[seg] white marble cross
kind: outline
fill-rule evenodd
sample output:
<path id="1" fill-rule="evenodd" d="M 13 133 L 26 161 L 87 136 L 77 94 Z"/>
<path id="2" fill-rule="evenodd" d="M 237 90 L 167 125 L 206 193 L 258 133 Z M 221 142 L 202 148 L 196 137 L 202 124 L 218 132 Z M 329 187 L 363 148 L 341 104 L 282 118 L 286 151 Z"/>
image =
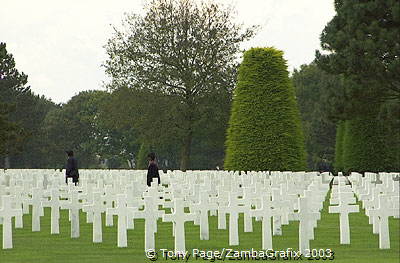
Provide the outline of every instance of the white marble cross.
<path id="1" fill-rule="evenodd" d="M 56 189 L 52 189 L 51 192 L 51 200 L 43 201 L 42 202 L 43 207 L 50 207 L 51 209 L 51 234 L 59 234 L 59 227 L 60 209 L 61 205 L 60 204 L 59 195 L 59 191 Z"/>
<path id="2" fill-rule="evenodd" d="M 272 194 L 272 203 L 273 207 L 277 213 L 273 216 L 273 235 L 282 235 L 282 209 L 283 211 L 282 201 L 280 197 L 280 189 L 273 189 Z"/>
<path id="3" fill-rule="evenodd" d="M 238 197 L 237 199 L 236 193 L 230 191 L 229 196 L 229 202 L 227 206 L 219 209 L 229 214 L 229 245 L 233 246 L 238 245 L 239 245 L 239 241 L 238 224 L 239 213 L 243 212 L 243 207 L 239 206 Z"/>
<path id="4" fill-rule="evenodd" d="M 155 201 L 159 202 L 160 195 L 159 190 L 160 186 L 159 188 L 158 182 L 153 182 L 155 181 L 151 182 L 151 186 L 147 188 L 147 192 L 144 192 L 143 194 L 144 198 L 146 196 L 152 197 Z"/>
<path id="5" fill-rule="evenodd" d="M 117 246 L 120 247 L 127 247 L 127 219 L 128 211 L 127 206 L 126 195 L 122 194 L 118 194 L 117 197 L 117 204 L 115 208 L 107 208 L 107 213 L 106 211 L 107 216 L 111 216 L 116 215 L 118 216 L 118 227 L 117 242 Z"/>
<path id="6" fill-rule="evenodd" d="M 80 234 L 80 229 L 79 214 L 80 210 L 82 207 L 82 203 L 79 202 L 78 192 L 75 190 L 70 193 L 70 199 L 62 202 L 61 207 L 63 209 L 68 209 L 71 219 L 71 238 L 79 238 Z"/>
<path id="7" fill-rule="evenodd" d="M 40 189 L 35 188 L 33 189 L 32 190 L 32 197 L 28 202 L 31 206 L 32 204 L 32 230 L 33 232 L 37 232 L 40 231 L 40 218 L 42 215 L 43 208 L 42 205 L 42 192 L 38 190 Z"/>
<path id="8" fill-rule="evenodd" d="M 265 250 L 273 249 L 272 242 L 271 220 L 271 217 L 280 212 L 272 208 L 272 204 L 270 195 L 263 195 L 262 198 L 261 208 L 260 209 L 252 210 L 251 214 L 252 214 L 253 217 L 260 217 L 262 220 L 262 249 Z"/>
<path id="9" fill-rule="evenodd" d="M 29 201 L 30 199 L 27 193 L 28 193 L 29 190 L 27 190 L 31 188 L 30 187 L 29 181 L 23 181 L 23 192 L 22 209 L 22 213 L 25 215 L 29 214 Z"/>
<path id="10" fill-rule="evenodd" d="M 155 240 L 154 233 L 156 232 L 157 228 L 157 220 L 162 217 L 163 213 L 164 215 L 164 210 L 158 210 L 158 205 L 151 196 L 147 196 L 145 197 L 144 198 L 144 210 L 134 212 L 134 217 L 137 218 L 143 218 L 145 221 L 145 251 L 154 250 L 155 248 Z"/>
<path id="11" fill-rule="evenodd" d="M 365 188 L 360 191 L 359 194 L 359 198 L 361 201 L 368 200 L 373 196 L 371 196 L 372 192 L 371 189 L 373 188 L 372 183 L 367 181 L 365 183 Z"/>
<path id="12" fill-rule="evenodd" d="M 200 194 L 200 202 L 196 204 L 192 205 L 193 210 L 200 213 L 200 240 L 209 240 L 209 231 L 208 212 L 212 209 L 216 209 L 218 205 L 211 203 L 207 192 L 205 191 L 201 191 Z"/>
<path id="13" fill-rule="evenodd" d="M 184 206 L 183 199 L 181 198 L 175 198 L 174 203 L 174 210 L 172 214 L 164 214 L 162 217 L 163 222 L 173 222 L 173 223 L 175 227 L 174 233 L 175 239 L 175 251 L 178 253 L 185 253 L 186 249 L 185 248 L 185 229 L 184 224 L 189 221 L 193 221 L 195 220 L 195 216 L 194 214 L 186 213 L 184 211 Z"/>
<path id="14" fill-rule="evenodd" d="M 310 190 L 305 190 L 303 196 L 307 198 L 308 202 L 308 208 L 310 212 L 315 212 L 317 216 L 316 218 L 313 218 L 309 224 L 310 224 L 309 233 L 309 238 L 310 240 L 314 240 L 314 228 L 317 227 L 317 221 L 320 220 L 320 215 L 319 211 L 320 205 L 322 201 L 320 200 L 319 199 L 318 195 Z"/>
<path id="15" fill-rule="evenodd" d="M 223 208 L 224 206 L 228 204 L 229 198 L 229 192 L 227 191 L 222 190 L 222 186 L 218 191 L 218 196 L 216 197 L 212 197 L 212 201 L 215 202 L 217 202 L 218 206 L 218 229 L 226 229 L 226 214 L 224 209 Z"/>
<path id="16" fill-rule="evenodd" d="M 23 188 L 20 186 L 15 186 L 12 192 L 12 202 L 14 206 L 14 208 L 18 209 L 21 208 L 22 210 L 23 206 L 24 199 L 23 192 Z M 22 214 L 19 216 L 15 217 L 15 228 L 23 228 L 23 214 Z"/>
<path id="17" fill-rule="evenodd" d="M 147 187 L 147 191 L 142 193 L 143 197 L 148 197 L 152 199 L 152 201 L 157 208 L 158 210 L 158 205 L 162 205 L 166 204 L 165 202 L 166 196 L 168 199 L 171 198 L 170 194 L 165 192 L 159 192 L 159 188 L 160 189 L 164 188 L 162 186 L 158 184 L 158 182 L 157 178 L 152 178 L 154 179 L 150 187 Z M 138 200 L 134 203 L 137 207 L 141 207 L 143 205 L 143 201 L 142 200 Z M 155 228 L 154 231 L 157 232 L 157 224 L 155 224 Z M 163 199 L 160 198 L 162 195 Z M 135 212 L 133 212 L 134 216 Z"/>
<path id="18" fill-rule="evenodd" d="M 251 199 L 243 198 L 242 199 L 238 199 L 239 204 L 241 205 L 244 219 L 244 232 L 253 232 L 253 225 L 251 213 L 252 209 L 252 201 Z"/>
<path id="19" fill-rule="evenodd" d="M 3 231 L 2 235 L 3 241 L 3 249 L 8 249 L 13 248 L 12 237 L 12 217 L 15 217 L 22 216 L 22 209 L 18 208 L 16 209 L 12 208 L 12 204 L 11 197 L 7 195 L 8 196 L 2 196 L 2 206 L 0 209 L 0 218 L 2 218 Z"/>
<path id="20" fill-rule="evenodd" d="M 93 216 L 93 221 L 92 219 L 93 224 L 93 228 L 92 235 L 93 243 L 101 243 L 102 241 L 102 213 L 106 211 L 106 207 L 101 199 L 101 193 L 99 192 L 93 192 L 92 195 L 93 195 L 92 202 L 93 203 L 89 204 L 83 205 L 83 211 L 87 213 L 91 213 Z"/>
<path id="21" fill-rule="evenodd" d="M 139 208 L 143 206 L 142 195 L 132 184 L 130 184 L 125 187 L 125 192 L 127 204 L 127 229 L 130 230 L 135 228 L 134 220 L 135 218 L 135 213 Z"/>
<path id="22" fill-rule="evenodd" d="M 329 206 L 329 213 L 339 213 L 340 215 L 340 244 L 350 244 L 350 234 L 349 217 L 349 213 L 358 213 L 359 211 L 359 206 L 357 205 L 349 205 L 348 202 L 349 201 L 347 198 L 343 200 L 341 194 L 339 196 L 339 205 L 337 206 Z"/>
<path id="23" fill-rule="evenodd" d="M 93 202 L 93 191 L 94 185 L 90 183 L 87 183 L 83 189 L 82 193 L 78 194 L 79 199 L 81 199 L 84 204 L 92 204 Z M 86 215 L 86 223 L 93 223 L 93 216 L 94 216 L 92 212 L 87 212 Z"/>
<path id="24" fill-rule="evenodd" d="M 340 190 L 339 189 L 339 193 L 336 194 L 331 196 L 330 200 L 330 204 L 339 204 L 340 202 L 344 202 L 348 204 L 352 204 L 356 203 L 356 200 L 354 196 L 353 192 L 340 192 Z"/>
<path id="25" fill-rule="evenodd" d="M 106 185 L 105 188 L 105 193 L 102 197 L 103 202 L 105 202 L 107 210 L 113 208 L 113 206 L 115 199 L 115 195 L 112 185 Z M 105 225 L 108 226 L 113 226 L 113 215 L 107 213 L 106 216 L 106 220 Z"/>
<path id="26" fill-rule="evenodd" d="M 378 216 L 373 216 L 369 214 L 369 211 L 379 207 L 379 195 L 380 193 L 377 188 L 372 188 L 371 190 L 372 192 L 371 199 L 367 200 L 364 200 L 362 203 L 365 208 L 365 212 L 366 214 L 369 218 L 369 224 L 372 224 L 373 226 L 373 233 L 375 234 L 379 234 L 379 222 L 378 224 L 379 219 Z"/>
<path id="27" fill-rule="evenodd" d="M 370 215 L 379 217 L 379 248 L 382 249 L 388 249 L 390 248 L 390 244 L 389 227 L 388 217 L 393 216 L 396 214 L 396 210 L 390 206 L 389 198 L 388 197 L 384 195 L 380 195 L 379 198 L 379 207 L 369 211 Z"/>
<path id="28" fill-rule="evenodd" d="M 288 181 L 285 183 L 280 185 L 279 201 L 281 202 L 281 218 L 282 222 L 281 223 L 286 225 L 289 224 L 289 220 L 293 220 L 292 219 L 293 214 L 296 206 L 297 209 L 298 201 L 297 203 L 298 196 L 297 194 L 293 194 L 293 193 L 297 192 L 290 188 L 295 187 L 295 186 L 290 185 Z"/>
<path id="29" fill-rule="evenodd" d="M 297 214 L 298 220 L 300 221 L 299 224 L 299 249 L 302 254 L 303 254 L 307 253 L 305 252 L 310 249 L 309 240 L 309 235 L 310 227 L 312 227 L 310 223 L 318 218 L 319 213 L 311 212 L 310 211 L 309 205 L 309 201 L 307 197 L 302 197 L 304 198 L 299 198 L 299 210 Z"/>

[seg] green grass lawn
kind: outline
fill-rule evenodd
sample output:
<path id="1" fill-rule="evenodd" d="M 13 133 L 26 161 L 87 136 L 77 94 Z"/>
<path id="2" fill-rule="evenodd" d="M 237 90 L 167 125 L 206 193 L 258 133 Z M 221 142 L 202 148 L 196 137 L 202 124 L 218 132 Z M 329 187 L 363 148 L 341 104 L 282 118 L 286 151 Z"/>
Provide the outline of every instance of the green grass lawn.
<path id="1" fill-rule="evenodd" d="M 103 243 L 97 244 L 92 244 L 92 225 L 86 223 L 86 216 L 82 212 L 80 216 L 81 237 L 77 239 L 70 239 L 70 225 L 68 221 L 68 214 L 66 210 L 61 211 L 60 230 L 60 235 L 50 235 L 50 209 L 45 209 L 45 216 L 41 218 L 41 232 L 31 232 L 31 215 L 24 215 L 24 229 L 13 229 L 13 238 L 14 248 L 10 250 L 0 250 L 0 263 L 70 262 L 91 262 L 95 263 L 104 262 L 116 263 L 139 262 L 150 262 L 144 255 L 144 220 L 135 220 L 135 230 L 128 230 L 128 248 L 117 248 L 117 227 L 103 227 Z M 351 240 L 351 245 L 339 245 L 339 214 L 327 214 L 327 200 L 322 215 L 315 232 L 315 240 L 311 241 L 311 248 L 331 249 L 334 253 L 334 262 L 399 262 L 400 245 L 399 240 L 400 230 L 399 219 L 390 218 L 391 250 L 380 250 L 378 244 L 378 235 L 372 234 L 372 226 L 368 224 L 368 219 L 363 210 L 359 214 L 350 214 Z M 195 248 L 203 250 L 221 250 L 228 247 L 228 230 L 217 230 L 217 217 L 210 217 L 210 241 L 199 241 L 199 227 L 186 222 L 186 248 L 190 251 Z M 290 247 L 297 251 L 298 243 L 298 222 L 292 220 L 290 225 L 283 226 L 283 236 L 273 236 L 274 250 L 285 250 Z M 254 233 L 243 233 L 243 218 L 241 217 L 239 222 L 240 246 L 231 248 L 238 250 L 260 250 L 261 244 L 261 222 L 254 221 Z M 162 248 L 173 250 L 174 242 L 171 223 L 163 223 L 160 220 L 156 237 L 156 244 L 157 250 Z M 205 260 L 192 258 L 189 262 L 208 262 Z M 166 261 L 159 253 L 159 262 Z M 0 233 L 3 228 L 0 224 Z"/>

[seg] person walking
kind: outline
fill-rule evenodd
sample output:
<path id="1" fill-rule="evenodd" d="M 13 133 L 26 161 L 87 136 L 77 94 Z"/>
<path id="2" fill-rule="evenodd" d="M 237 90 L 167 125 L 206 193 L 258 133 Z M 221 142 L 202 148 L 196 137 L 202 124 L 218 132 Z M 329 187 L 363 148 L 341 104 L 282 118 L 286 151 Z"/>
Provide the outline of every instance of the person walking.
<path id="1" fill-rule="evenodd" d="M 160 184 L 160 182 L 159 169 L 155 159 L 156 159 L 155 155 L 153 152 L 148 154 L 149 163 L 148 167 L 147 178 L 147 185 L 150 186 L 151 186 L 151 182 L 153 181 L 153 178 L 157 178 L 158 180 L 158 184 Z"/>
<path id="2" fill-rule="evenodd" d="M 73 151 L 69 150 L 70 151 L 66 151 L 68 158 L 66 166 L 66 183 L 68 183 L 68 178 L 72 178 L 76 186 L 79 181 L 79 179 L 78 162 L 77 160 L 74 156 L 74 155 Z"/>

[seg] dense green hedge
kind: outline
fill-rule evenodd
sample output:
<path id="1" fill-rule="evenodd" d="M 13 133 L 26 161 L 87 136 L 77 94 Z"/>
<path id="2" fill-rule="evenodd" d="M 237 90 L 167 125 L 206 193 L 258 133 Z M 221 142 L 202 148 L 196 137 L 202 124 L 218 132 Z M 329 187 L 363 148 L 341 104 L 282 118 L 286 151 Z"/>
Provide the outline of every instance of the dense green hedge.
<path id="1" fill-rule="evenodd" d="M 346 171 L 357 171 L 362 172 L 367 171 L 376 172 L 385 170 L 386 156 L 384 144 L 384 133 L 381 126 L 373 113 L 366 113 L 365 115 L 346 121 L 344 141 L 343 142 L 343 166 Z"/>
<path id="2" fill-rule="evenodd" d="M 385 131 L 385 138 L 386 156 L 385 171 L 400 171 L 400 117 L 400 104 L 395 99 L 393 102 L 387 103 L 381 107 L 380 113 L 378 117 L 380 122 Z"/>
<path id="3" fill-rule="evenodd" d="M 228 170 L 306 170 L 306 155 L 301 124 L 293 87 L 289 79 L 286 62 L 283 57 L 283 52 L 272 48 L 253 48 L 245 52 L 243 61 L 239 68 L 237 87 L 234 92 L 233 102 L 227 135 L 226 147 L 226 154 L 224 168 Z"/>
<path id="4" fill-rule="evenodd" d="M 343 171 L 344 167 L 343 166 L 343 144 L 345 132 L 345 125 L 346 125 L 345 121 L 340 121 L 338 124 L 336 131 L 335 153 L 335 158 L 334 165 L 335 171 L 340 172 L 338 171 Z"/>
<path id="5" fill-rule="evenodd" d="M 399 153 L 400 137 L 398 125 L 395 121 L 384 118 L 385 114 L 379 114 L 379 105 L 369 105 L 362 116 L 354 117 L 353 119 L 340 122 L 337 129 L 335 155 L 335 170 L 347 172 L 355 171 L 362 172 L 400 171 Z"/>

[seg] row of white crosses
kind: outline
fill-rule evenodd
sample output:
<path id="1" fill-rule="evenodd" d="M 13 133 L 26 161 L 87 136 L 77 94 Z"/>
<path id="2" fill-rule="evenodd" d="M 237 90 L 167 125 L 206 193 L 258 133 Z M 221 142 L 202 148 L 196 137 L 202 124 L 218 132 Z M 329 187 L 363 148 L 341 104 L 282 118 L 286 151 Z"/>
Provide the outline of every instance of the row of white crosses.
<path id="1" fill-rule="evenodd" d="M 149 189 L 145 184 L 145 172 L 131 174 L 124 171 L 98 171 L 97 178 L 95 172 L 83 170 L 80 186 L 76 187 L 72 184 L 65 185 L 62 173 L 47 171 L 42 175 L 38 173 L 26 182 L 27 177 L 22 174 L 8 178 L 8 183 L 4 183 L 5 189 L 1 190 L 7 194 L 20 192 L 18 201 L 23 209 L 32 205 L 32 231 L 40 231 L 40 218 L 43 214 L 43 207 L 51 207 L 51 234 L 59 234 L 59 209 L 68 209 L 71 223 L 71 238 L 79 238 L 79 211 L 82 210 L 87 213 L 87 222 L 93 223 L 93 243 L 102 242 L 102 229 L 101 214 L 106 213 L 106 226 L 113 226 L 113 215 L 118 216 L 118 247 L 124 247 L 128 245 L 127 229 L 134 229 L 134 219 L 145 218 L 145 250 L 155 248 L 154 235 L 157 231 L 157 220 L 162 219 L 166 222 L 173 222 L 173 230 L 176 251 L 185 251 L 184 222 L 191 221 L 200 226 L 200 240 L 210 239 L 209 231 L 208 216 L 218 214 L 218 229 L 226 229 L 226 214 L 229 214 L 229 245 L 239 245 L 238 216 L 242 212 L 245 220 L 244 225 L 245 232 L 253 232 L 252 218 L 262 221 L 262 246 L 266 249 L 273 248 L 272 235 L 282 235 L 281 225 L 293 220 L 300 220 L 299 247 L 304 252 L 309 246 L 309 241 L 314 238 L 314 229 L 317 225 L 325 196 L 329 188 L 329 175 L 316 176 L 316 173 L 262 172 L 244 174 L 210 171 L 202 172 L 196 171 L 184 173 L 178 172 L 161 173 L 161 180 L 166 187 L 154 184 Z M 332 204 L 340 205 L 331 208 L 333 213 L 336 208 L 341 215 L 344 231 L 341 230 L 341 241 L 346 242 L 346 218 L 348 206 L 352 203 L 345 187 L 339 191 L 339 186 L 334 188 L 332 195 Z M 159 210 L 158 205 L 172 209 L 172 214 L 163 214 L 164 210 Z M 389 181 L 382 189 L 386 192 L 391 186 Z M 189 207 L 190 213 L 183 212 L 185 207 Z M 16 217 L 22 220 L 22 215 L 17 214 Z M 61 196 L 68 200 L 60 200 Z"/>
<path id="2" fill-rule="evenodd" d="M 366 173 L 363 178 L 360 173 L 352 173 L 349 177 L 353 187 L 352 188 L 361 201 L 366 214 L 369 218 L 369 222 L 373 227 L 373 233 L 379 235 L 379 249 L 390 249 L 389 217 L 400 218 L 399 199 L 400 188 L 399 181 L 399 173 Z"/>
<path id="3" fill-rule="evenodd" d="M 347 182 L 347 178 L 340 175 L 334 179 L 337 183 L 332 186 L 332 190 L 331 194 L 330 203 L 336 206 L 329 206 L 329 213 L 339 213 L 340 240 L 340 244 L 350 244 L 350 234 L 349 213 L 359 213 L 359 205 L 352 205 L 356 203 L 356 201 L 351 186 L 346 184 Z"/>
<path id="4" fill-rule="evenodd" d="M 29 214 L 29 205 L 32 206 L 32 231 L 40 231 L 40 217 L 44 215 L 44 207 L 50 207 L 51 211 L 51 234 L 59 234 L 59 213 L 60 209 L 68 209 L 71 223 L 71 237 L 75 238 L 79 237 L 79 212 L 83 206 L 78 197 L 78 190 L 73 184 L 69 184 L 66 188 L 63 184 L 64 180 L 62 173 L 56 173 L 50 170 L 20 170 L 19 172 L 15 170 L 7 170 L 7 172 L 0 175 L 0 223 L 4 222 L 3 241 L 3 249 L 12 248 L 12 235 L 9 227 L 11 223 L 11 217 L 15 217 L 15 228 L 23 228 L 22 214 Z M 94 231 L 94 242 L 101 242 L 101 230 L 99 231 Z M 61 193 L 62 189 L 67 189 L 66 194 L 67 200 L 60 200 Z M 94 226 L 98 226 L 98 216 L 95 216 L 95 221 Z M 44 190 L 45 185 L 51 189 Z M 26 175 L 30 175 L 28 180 Z M 44 173 L 40 175 L 39 171 Z"/>
<path id="5" fill-rule="evenodd" d="M 301 246 L 305 249 L 309 248 L 309 240 L 314 238 L 310 233 L 319 217 L 319 212 L 312 212 L 316 205 L 310 205 L 310 209 L 304 206 L 299 209 L 300 205 L 297 206 L 297 212 L 291 209 L 286 209 L 288 205 L 283 205 L 285 201 L 280 198 L 281 192 L 277 191 L 272 191 L 272 196 L 276 196 L 271 198 L 271 187 L 267 188 L 270 184 L 262 192 L 265 194 L 260 196 L 262 200 L 256 200 L 251 204 L 252 198 L 248 198 L 246 206 L 244 200 L 247 199 L 245 194 L 241 194 L 241 190 L 237 186 L 237 181 L 231 177 L 228 181 L 222 180 L 222 184 L 217 187 L 217 197 L 210 198 L 218 203 L 218 228 L 222 229 L 226 228 L 225 215 L 229 213 L 229 245 L 239 245 L 238 224 L 238 215 L 243 212 L 245 220 L 248 213 L 250 217 L 255 217 L 262 220 L 263 230 L 263 238 L 262 244 L 265 249 L 272 248 L 272 233 L 270 223 L 272 217 L 277 218 L 274 229 L 277 235 L 281 234 L 280 227 L 281 221 L 288 223 L 289 214 L 293 214 L 293 218 L 301 221 L 304 234 L 301 242 Z M 305 195 L 300 199 L 312 204 L 315 199 L 317 201 L 317 210 L 321 208 L 326 193 L 329 188 L 326 184 L 319 188 L 317 187 L 322 185 L 318 179 L 312 184 L 312 189 L 319 193 L 316 199 Z M 249 225 L 243 226 L 252 232 L 251 220 Z M 248 207 L 256 206 L 262 203 L 261 207 L 255 210 Z M 203 199 L 200 203 L 208 203 L 211 201 Z M 201 230 L 201 235 L 208 236 L 208 234 Z M 201 229 L 208 229 L 208 227 L 202 227 L 203 223 L 201 223 Z M 181 185 L 185 183 L 180 177 Z M 204 198 L 204 194 L 200 194 L 200 198 Z M 211 191 L 206 186 L 206 192 Z M 211 210 L 216 206 L 210 206 Z M 282 205 L 286 208 L 282 209 Z M 315 223 L 311 219 L 315 219 Z M 299 200 L 297 195 L 296 200 Z M 192 207 L 197 207 L 194 204 Z M 174 181 L 170 179 L 169 182 Z M 196 212 L 195 208 L 192 210 Z"/>
<path id="6" fill-rule="evenodd" d="M 249 212 L 251 216 L 261 219 L 263 228 L 262 233 L 263 233 L 262 244 L 263 248 L 268 249 L 272 247 L 271 217 L 285 218 L 285 209 L 280 209 L 282 202 L 279 197 L 275 197 L 276 204 L 273 203 L 270 192 L 264 191 L 265 195 L 262 196 L 261 207 L 255 210 L 250 210 L 250 212 L 246 206 L 241 205 L 241 201 L 245 198 L 239 198 L 240 192 L 235 186 L 223 183 L 221 187 L 218 191 L 219 196 L 214 198 L 219 204 L 223 203 L 224 205 L 218 207 L 218 224 L 219 228 L 225 228 L 226 226 L 224 220 L 220 220 L 220 218 L 225 219 L 225 214 L 230 214 L 229 233 L 229 245 L 239 245 L 238 226 L 238 214 Z M 298 212 L 296 212 L 294 217 L 301 221 L 301 228 L 300 234 L 301 238 L 300 245 L 303 249 L 303 251 L 309 247 L 309 240 L 313 238 L 310 233 L 314 223 L 310 224 L 313 218 L 316 221 L 319 217 L 319 212 L 313 212 L 313 207 L 311 204 L 309 209 L 308 203 L 313 203 L 313 199 L 305 195 L 299 200 L 304 200 L 297 207 Z M 317 189 L 319 193 L 327 192 L 328 187 L 325 183 L 324 187 Z M 324 194 L 323 194 L 314 199 L 323 202 L 324 198 Z M 320 181 L 316 181 L 313 186 L 313 190 L 318 187 Z M 180 241 L 181 246 L 177 251 L 181 251 L 184 247 Z M 222 187 L 226 187 L 230 191 L 224 191 Z M 222 193 L 228 193 L 228 194 L 226 199 Z M 275 196 L 280 195 L 275 190 Z M 317 209 L 323 205 L 317 205 Z M 205 201 L 204 200 L 200 202 L 209 202 L 209 200 Z M 235 181 L 231 178 L 229 182 Z M 201 230 L 202 235 L 205 233 Z M 281 234 L 278 230 L 277 233 Z"/>
<path id="7" fill-rule="evenodd" d="M 171 182 L 164 194 L 166 198 L 170 194 L 170 202 L 159 203 L 160 197 L 157 185 L 147 190 L 148 197 L 142 191 L 145 187 L 134 188 L 127 186 L 124 195 L 115 195 L 118 189 L 128 183 L 125 177 L 107 176 L 115 181 L 112 185 L 104 185 L 105 175 L 96 180 L 91 176 L 81 178 L 81 186 L 76 187 L 71 183 L 67 186 L 63 185 L 62 174 L 38 176 L 30 182 L 32 190 L 26 197 L 22 203 L 22 207 L 32 206 L 32 231 L 40 231 L 40 217 L 44 215 L 43 207 L 51 207 L 51 234 L 59 234 L 59 209 L 68 209 L 71 223 L 71 238 L 79 238 L 79 213 L 81 209 L 87 213 L 87 222 L 93 223 L 93 243 L 102 242 L 101 214 L 106 212 L 106 225 L 113 225 L 112 216 L 118 215 L 118 235 L 117 246 L 122 247 L 127 247 L 127 228 L 133 227 L 133 218 L 145 217 L 146 222 L 145 245 L 146 249 L 154 248 L 154 234 L 157 228 L 157 219 L 162 217 L 162 211 L 158 211 L 158 205 L 162 204 L 166 207 L 173 207 L 173 213 L 169 215 L 164 215 L 162 220 L 174 222 L 174 233 L 177 251 L 184 248 L 184 239 L 182 239 L 183 225 L 180 220 L 192 219 L 200 225 L 200 239 L 209 240 L 208 212 L 219 212 L 219 228 L 226 228 L 225 214 L 230 214 L 230 245 L 239 244 L 238 229 L 238 213 L 244 213 L 245 219 L 245 232 L 253 232 L 252 217 L 263 221 L 264 226 L 268 220 L 265 210 L 274 218 L 274 234 L 281 235 L 280 226 L 288 223 L 289 214 L 293 214 L 296 207 L 286 208 L 289 198 L 289 191 L 285 199 L 282 193 L 287 191 L 289 182 L 296 184 L 296 180 L 288 180 L 289 176 L 296 179 L 296 175 L 289 173 L 276 174 L 269 179 L 265 179 L 265 173 L 254 174 L 240 177 L 234 174 L 226 173 L 220 177 L 213 173 L 206 176 L 183 176 L 185 180 L 178 178 L 180 184 L 173 184 L 174 176 L 164 176 L 165 182 Z M 191 194 L 182 185 L 187 181 L 198 190 Z M 143 196 L 145 200 L 144 211 L 138 211 L 139 203 Z M 272 238 L 264 234 L 262 243 L 266 246 Z M 187 206 L 194 212 L 187 214 L 181 208 Z M 313 183 L 313 180 L 297 180 L 297 183 L 302 182 Z M 10 185 L 17 185 L 18 179 L 14 179 Z M 44 190 L 45 177 L 49 190 Z M 303 185 L 297 185 L 296 189 L 307 188 Z M 134 182 L 143 181 L 143 176 Z M 200 183 L 202 191 L 198 191 Z M 268 194 L 260 197 L 260 193 Z M 68 200 L 60 200 L 61 196 Z M 266 228 L 263 233 L 269 233 Z M 20 175 L 20 181 L 24 181 Z M 267 203 L 271 203 L 268 208 Z M 131 207 L 128 203 L 132 203 Z"/>

